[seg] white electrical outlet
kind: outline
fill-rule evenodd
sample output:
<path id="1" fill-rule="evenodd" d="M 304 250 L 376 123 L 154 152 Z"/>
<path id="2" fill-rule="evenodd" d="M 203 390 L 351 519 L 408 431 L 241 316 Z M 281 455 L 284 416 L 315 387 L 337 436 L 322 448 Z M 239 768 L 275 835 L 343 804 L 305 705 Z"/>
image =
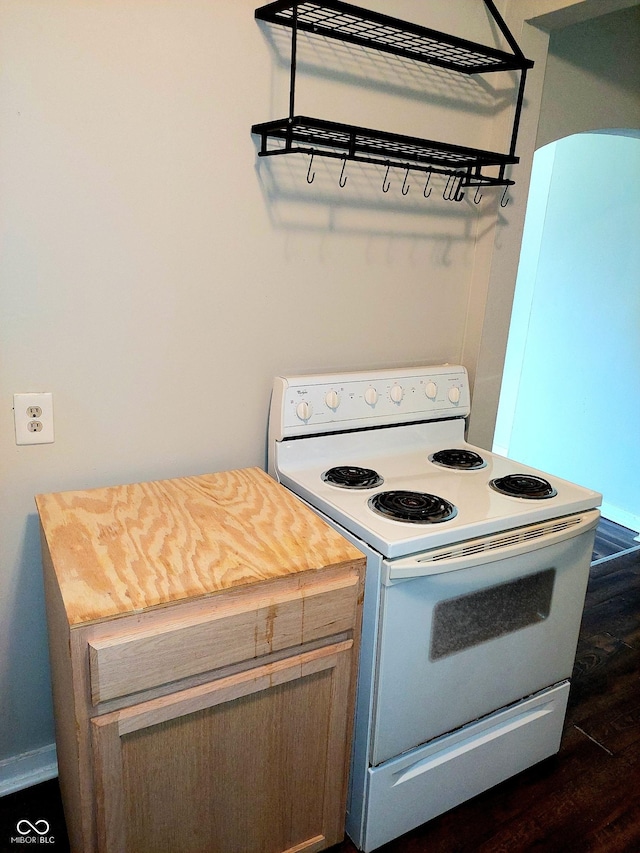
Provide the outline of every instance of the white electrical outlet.
<path id="1" fill-rule="evenodd" d="M 53 405 L 52 393 L 48 392 L 37 393 L 17 393 L 13 395 L 16 445 L 54 443 Z"/>

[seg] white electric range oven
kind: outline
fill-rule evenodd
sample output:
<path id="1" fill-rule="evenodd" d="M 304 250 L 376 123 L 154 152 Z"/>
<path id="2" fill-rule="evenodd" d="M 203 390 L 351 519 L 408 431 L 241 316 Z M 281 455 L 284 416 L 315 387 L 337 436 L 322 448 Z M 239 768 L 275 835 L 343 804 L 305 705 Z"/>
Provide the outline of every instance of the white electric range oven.
<path id="1" fill-rule="evenodd" d="M 269 471 L 367 555 L 361 651 L 346 831 L 361 850 L 372 850 L 559 750 L 601 496 L 597 493 L 472 446 L 464 440 L 471 393 L 465 368 L 446 365 L 342 374 L 279 377 L 274 381 L 269 428 Z"/>

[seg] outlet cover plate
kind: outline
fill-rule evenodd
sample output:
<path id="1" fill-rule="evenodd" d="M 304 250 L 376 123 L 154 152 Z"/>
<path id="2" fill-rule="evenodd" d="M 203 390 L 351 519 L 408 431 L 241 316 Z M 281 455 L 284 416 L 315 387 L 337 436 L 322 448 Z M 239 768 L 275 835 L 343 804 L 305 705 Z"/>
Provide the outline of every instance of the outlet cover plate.
<path id="1" fill-rule="evenodd" d="M 15 433 L 17 445 L 54 443 L 53 401 L 51 392 L 30 392 L 13 394 Z M 40 414 L 33 414 L 39 410 Z"/>

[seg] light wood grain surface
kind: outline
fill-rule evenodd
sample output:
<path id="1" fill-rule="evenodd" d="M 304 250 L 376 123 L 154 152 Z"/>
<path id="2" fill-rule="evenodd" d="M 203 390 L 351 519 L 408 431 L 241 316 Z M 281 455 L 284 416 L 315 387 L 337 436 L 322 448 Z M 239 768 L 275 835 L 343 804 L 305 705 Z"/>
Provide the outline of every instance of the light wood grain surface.
<path id="1" fill-rule="evenodd" d="M 176 479 L 80 491 L 37 495 L 36 502 L 70 625 L 75 625 L 140 611 L 192 597 L 203 596 L 234 587 L 362 558 L 362 554 L 291 494 L 257 467 Z"/>

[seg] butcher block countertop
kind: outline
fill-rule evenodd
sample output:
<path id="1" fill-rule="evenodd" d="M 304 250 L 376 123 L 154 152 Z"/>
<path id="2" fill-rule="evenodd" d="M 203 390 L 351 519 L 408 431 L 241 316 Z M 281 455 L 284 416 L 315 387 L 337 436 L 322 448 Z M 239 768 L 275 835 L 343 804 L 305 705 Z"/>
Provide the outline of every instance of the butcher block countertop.
<path id="1" fill-rule="evenodd" d="M 238 470 L 160 481 L 39 495 L 36 504 L 70 625 L 78 625 L 146 610 L 190 598 L 206 596 L 230 588 L 360 559 L 364 555 L 258 467 Z"/>

